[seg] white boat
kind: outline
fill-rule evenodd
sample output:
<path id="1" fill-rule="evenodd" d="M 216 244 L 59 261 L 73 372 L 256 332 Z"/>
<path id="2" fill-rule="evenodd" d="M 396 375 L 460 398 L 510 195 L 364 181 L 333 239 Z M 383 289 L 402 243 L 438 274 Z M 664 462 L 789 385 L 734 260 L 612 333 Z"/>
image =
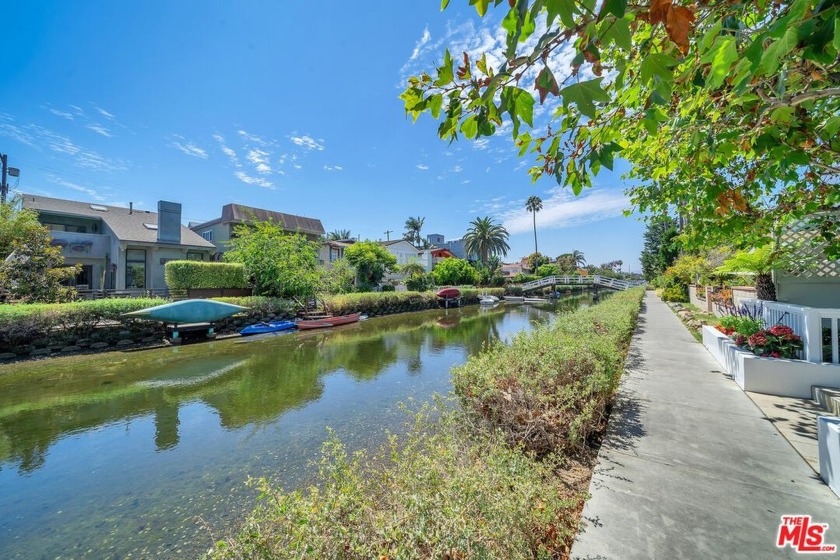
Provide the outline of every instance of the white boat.
<path id="1" fill-rule="evenodd" d="M 510 303 L 523 303 L 525 298 L 522 296 L 504 296 L 504 301 Z"/>
<path id="2" fill-rule="evenodd" d="M 549 300 L 543 298 L 531 297 L 525 297 L 524 299 L 524 303 L 529 304 L 545 304 L 550 303 Z"/>
<path id="3" fill-rule="evenodd" d="M 481 305 L 494 305 L 499 303 L 500 301 L 498 297 L 491 295 L 482 295 L 478 297 Z"/>

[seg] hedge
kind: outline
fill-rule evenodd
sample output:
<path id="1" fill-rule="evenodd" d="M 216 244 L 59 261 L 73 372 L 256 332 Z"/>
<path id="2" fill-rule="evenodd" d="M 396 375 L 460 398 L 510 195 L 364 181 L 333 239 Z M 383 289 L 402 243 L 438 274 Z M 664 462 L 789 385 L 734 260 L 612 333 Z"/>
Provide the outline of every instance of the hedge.
<path id="1" fill-rule="evenodd" d="M 179 261 L 170 261 L 165 264 L 165 280 L 169 290 L 204 289 L 243 288 L 248 288 L 249 284 L 244 265 L 240 263 L 224 263 L 181 260 Z"/>
<path id="2" fill-rule="evenodd" d="M 0 352 L 13 351 L 17 346 L 30 344 L 34 340 L 45 337 L 53 331 L 57 330 L 76 336 L 84 336 L 104 320 L 124 324 L 134 320 L 120 317 L 125 313 L 163 304 L 168 300 L 157 298 L 129 298 L 125 299 L 105 299 L 53 304 L 17 304 L 0 306 Z"/>

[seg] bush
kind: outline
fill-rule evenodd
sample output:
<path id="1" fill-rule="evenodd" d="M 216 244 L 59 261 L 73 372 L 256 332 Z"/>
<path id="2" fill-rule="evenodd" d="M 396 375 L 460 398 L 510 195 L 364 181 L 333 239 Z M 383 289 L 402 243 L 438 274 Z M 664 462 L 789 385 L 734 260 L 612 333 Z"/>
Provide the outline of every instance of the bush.
<path id="1" fill-rule="evenodd" d="M 754 318 L 747 316 L 742 316 L 730 315 L 721 317 L 720 322 L 721 327 L 728 330 L 732 333 L 737 333 L 742 335 L 748 337 L 762 330 L 764 321 L 760 318 Z"/>
<path id="2" fill-rule="evenodd" d="M 682 285 L 680 286 L 672 286 L 663 289 L 661 295 L 662 300 L 668 302 L 688 303 L 689 299 L 687 291 L 687 286 Z"/>
<path id="3" fill-rule="evenodd" d="M 440 418 L 433 422 L 428 407 L 418 415 L 401 442 L 394 437 L 378 458 L 371 460 L 362 452 L 349 456 L 345 448 L 333 438 L 326 443 L 315 485 L 297 492 L 283 492 L 263 480 L 258 482 L 264 499 L 236 536 L 218 544 L 209 557 L 219 559 L 260 558 L 404 558 L 500 558 L 518 560 L 559 557 L 574 537 L 579 496 L 566 496 L 554 473 L 562 467 L 559 457 L 537 462 L 519 449 L 509 447 L 497 435 L 472 432 L 461 413 L 440 409 Z"/>
<path id="4" fill-rule="evenodd" d="M 480 282 L 480 275 L 478 271 L 469 264 L 466 260 L 453 258 L 443 259 L 434 269 L 433 273 L 436 285 L 442 286 L 447 285 L 457 285 L 468 284 L 475 285 Z"/>
<path id="5" fill-rule="evenodd" d="M 17 304 L 0 306 L 0 352 L 14 351 L 20 345 L 27 345 L 39 338 L 65 334 L 76 336 L 87 336 L 93 328 L 106 320 L 124 325 L 132 324 L 136 319 L 124 318 L 121 314 L 163 304 L 169 301 L 158 298 L 126 298 L 124 299 L 107 299 L 51 304 Z"/>
<path id="6" fill-rule="evenodd" d="M 410 275 L 405 281 L 406 286 L 409 291 L 414 291 L 419 292 L 432 290 L 435 286 L 433 273 L 426 273 L 421 275 Z"/>
<path id="7" fill-rule="evenodd" d="M 562 451 L 573 451 L 583 447 L 589 437 L 604 426 L 606 409 L 620 378 L 626 349 L 635 325 L 643 290 L 633 289 L 613 295 L 597 306 L 576 310 L 547 326 L 517 336 L 510 345 L 498 343 L 453 370 L 453 385 L 464 409 L 486 426 L 488 431 L 501 430 L 510 444 L 541 455 Z"/>
<path id="8" fill-rule="evenodd" d="M 509 285 L 505 287 L 504 292 L 505 295 L 518 296 L 523 296 L 523 291 L 522 286 L 518 285 Z"/>
<path id="9" fill-rule="evenodd" d="M 437 296 L 431 292 L 417 292 L 407 291 L 405 292 L 366 292 L 326 296 L 323 300 L 324 304 L 329 311 L 337 315 L 342 315 L 356 312 L 360 312 L 369 315 L 382 315 L 401 312 L 428 309 L 437 307 Z"/>
<path id="10" fill-rule="evenodd" d="M 386 284 L 381 286 L 381 291 L 384 292 L 395 292 L 395 286 L 394 286 L 390 284 Z"/>
<path id="11" fill-rule="evenodd" d="M 535 275 L 528 274 L 522 273 L 518 273 L 512 278 L 512 282 L 518 284 L 529 282 L 538 279 L 539 277 Z"/>
<path id="12" fill-rule="evenodd" d="M 248 288 L 248 282 L 244 265 L 240 263 L 224 263 L 181 260 L 182 261 L 170 261 L 165 264 L 165 280 L 169 290 L 204 289 L 237 288 Z"/>

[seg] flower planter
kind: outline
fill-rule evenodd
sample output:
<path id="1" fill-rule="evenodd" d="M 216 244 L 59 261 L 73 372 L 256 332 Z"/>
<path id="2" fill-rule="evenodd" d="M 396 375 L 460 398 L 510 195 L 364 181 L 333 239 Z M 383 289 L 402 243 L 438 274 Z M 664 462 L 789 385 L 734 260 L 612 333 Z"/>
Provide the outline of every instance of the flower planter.
<path id="1" fill-rule="evenodd" d="M 823 480 L 839 498 L 840 496 L 840 418 L 828 416 L 820 416 L 818 419 L 818 441 L 820 468 L 820 475 Z"/>
<path id="2" fill-rule="evenodd" d="M 769 358 L 760 357 L 738 347 L 730 338 L 713 327 L 704 326 L 702 330 L 703 336 L 703 344 L 719 363 L 733 378 L 743 390 L 775 395 L 802 398 L 811 398 L 811 387 L 815 385 L 840 388 L 840 365 L 824 363 L 813 363 L 800 360 Z"/>

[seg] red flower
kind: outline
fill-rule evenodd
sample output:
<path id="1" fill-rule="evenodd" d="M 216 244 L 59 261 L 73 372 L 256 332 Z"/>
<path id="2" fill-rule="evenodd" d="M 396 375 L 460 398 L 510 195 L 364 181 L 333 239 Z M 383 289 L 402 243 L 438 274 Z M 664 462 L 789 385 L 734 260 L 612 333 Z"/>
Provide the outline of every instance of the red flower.
<path id="1" fill-rule="evenodd" d="M 766 335 L 766 331 L 759 331 L 749 337 L 748 341 L 750 346 L 756 347 L 757 346 L 767 346 L 768 342 Z"/>
<path id="2" fill-rule="evenodd" d="M 796 336 L 791 328 L 785 325 L 777 324 L 772 327 L 769 331 L 773 336 L 777 336 L 782 337 L 789 336 L 791 335 Z"/>
<path id="3" fill-rule="evenodd" d="M 782 355 L 778 352 L 775 351 L 770 353 L 770 357 L 776 358 L 780 358 L 781 356 Z"/>
<path id="4" fill-rule="evenodd" d="M 743 346 L 747 343 L 747 339 L 744 335 L 740 334 L 739 333 L 735 339 L 735 344 L 738 346 Z"/>

